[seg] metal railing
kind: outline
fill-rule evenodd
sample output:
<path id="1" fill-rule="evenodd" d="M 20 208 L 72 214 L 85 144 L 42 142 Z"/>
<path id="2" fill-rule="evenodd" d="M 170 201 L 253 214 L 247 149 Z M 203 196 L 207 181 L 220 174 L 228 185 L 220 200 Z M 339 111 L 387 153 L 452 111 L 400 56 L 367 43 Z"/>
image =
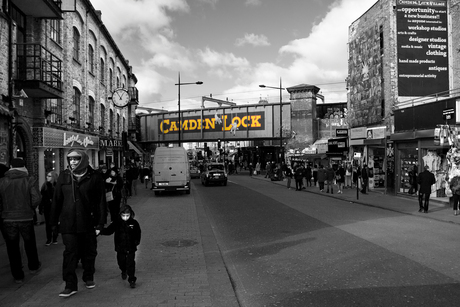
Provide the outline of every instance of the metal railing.
<path id="1" fill-rule="evenodd" d="M 40 81 L 57 90 L 62 91 L 62 60 L 53 54 L 48 50 L 39 44 L 17 44 L 17 56 L 16 60 L 17 74 L 17 79 L 24 81 Z"/>

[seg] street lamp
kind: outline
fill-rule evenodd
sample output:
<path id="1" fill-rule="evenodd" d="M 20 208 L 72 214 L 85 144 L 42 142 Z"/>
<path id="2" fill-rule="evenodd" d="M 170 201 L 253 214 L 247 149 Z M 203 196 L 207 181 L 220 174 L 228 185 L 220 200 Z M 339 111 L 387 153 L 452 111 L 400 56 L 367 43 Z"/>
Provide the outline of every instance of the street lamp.
<path id="1" fill-rule="evenodd" d="M 280 85 L 279 87 L 275 87 L 264 85 L 259 85 L 259 87 L 264 88 L 279 89 L 280 95 L 280 152 L 281 160 L 283 157 L 283 151 L 284 153 L 283 146 L 283 142 L 282 123 L 282 90 L 286 89 L 282 87 L 282 81 L 280 77 Z"/>
<path id="2" fill-rule="evenodd" d="M 178 83 L 174 84 L 177 86 L 178 86 L 178 105 L 179 123 L 179 133 L 178 142 L 180 147 L 181 145 L 181 125 L 182 127 L 181 120 L 180 101 L 180 89 L 181 85 L 193 85 L 191 84 L 200 85 L 204 83 L 201 81 L 193 82 L 181 83 L 180 78 L 180 71 L 178 74 Z"/>

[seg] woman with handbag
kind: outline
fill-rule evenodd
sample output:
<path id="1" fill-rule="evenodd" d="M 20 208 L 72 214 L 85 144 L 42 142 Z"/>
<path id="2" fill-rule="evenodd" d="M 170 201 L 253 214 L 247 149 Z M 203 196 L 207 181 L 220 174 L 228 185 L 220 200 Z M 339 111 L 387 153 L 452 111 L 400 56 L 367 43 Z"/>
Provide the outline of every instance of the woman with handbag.
<path id="1" fill-rule="evenodd" d="M 123 188 L 123 180 L 119 174 L 118 168 L 114 167 L 110 170 L 110 174 L 106 181 L 105 185 L 106 187 L 106 198 L 111 218 L 111 222 L 117 219 L 119 213 L 122 194 L 121 192 Z"/>

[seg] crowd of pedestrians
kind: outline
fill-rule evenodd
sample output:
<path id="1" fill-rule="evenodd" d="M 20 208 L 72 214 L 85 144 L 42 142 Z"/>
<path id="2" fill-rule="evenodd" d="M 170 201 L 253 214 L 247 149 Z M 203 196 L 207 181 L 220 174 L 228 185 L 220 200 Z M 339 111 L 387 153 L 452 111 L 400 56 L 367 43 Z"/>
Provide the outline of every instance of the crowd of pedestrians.
<path id="1" fill-rule="evenodd" d="M 18 158 L 12 159 L 9 169 L 5 164 L 0 164 L 0 229 L 5 241 L 13 281 L 19 284 L 24 280 L 23 260 L 21 256 L 20 241 L 22 237 L 29 272 L 35 275 L 41 268 L 34 228 L 35 224 L 34 217 L 36 210 L 44 216 L 46 237 L 45 246 L 58 245 L 59 234 L 63 243 L 62 276 L 65 286 L 58 296 L 66 298 L 78 293 L 78 277 L 76 273 L 77 266 L 80 261 L 84 272 L 81 277 L 87 289 L 93 289 L 96 285 L 94 276 L 96 271 L 95 264 L 97 253 L 97 235 L 114 235 L 114 239 L 117 262 L 123 280 L 127 279 L 131 288 L 136 287 L 135 264 L 135 253 L 140 242 L 141 234 L 140 224 L 134 219 L 134 211 L 127 203 L 127 198 L 137 194 L 137 181 L 142 178 L 142 169 L 135 163 L 124 166 L 121 171 L 112 163 L 109 168 L 101 164 L 100 169 L 95 169 L 90 165 L 88 156 L 84 150 L 71 149 L 66 157 L 68 167 L 59 174 L 54 171 L 47 172 L 45 181 L 39 190 L 36 180 L 25 167 L 25 160 Z M 110 215 L 111 223 L 107 225 L 107 216 Z"/>

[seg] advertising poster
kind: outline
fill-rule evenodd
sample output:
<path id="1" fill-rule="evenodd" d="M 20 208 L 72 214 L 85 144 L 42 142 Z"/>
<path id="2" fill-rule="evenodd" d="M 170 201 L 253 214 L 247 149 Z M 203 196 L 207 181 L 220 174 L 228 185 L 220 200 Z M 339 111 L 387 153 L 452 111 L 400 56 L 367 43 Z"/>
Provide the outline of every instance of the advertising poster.
<path id="1" fill-rule="evenodd" d="M 421 1 L 411 0 L 397 0 L 397 34 L 398 86 L 399 96 L 429 96 L 449 90 L 448 50 L 447 0 L 441 0 Z"/>

